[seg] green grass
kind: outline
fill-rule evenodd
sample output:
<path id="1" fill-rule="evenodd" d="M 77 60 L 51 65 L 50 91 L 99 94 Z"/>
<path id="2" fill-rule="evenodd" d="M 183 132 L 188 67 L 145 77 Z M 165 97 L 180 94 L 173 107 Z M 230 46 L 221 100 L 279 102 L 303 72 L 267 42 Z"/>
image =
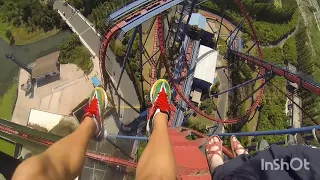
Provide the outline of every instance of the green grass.
<path id="1" fill-rule="evenodd" d="M 15 149 L 15 145 L 9 142 L 2 139 L 0 139 L 0 151 L 1 151 L 13 157 L 14 155 Z"/>
<path id="2" fill-rule="evenodd" d="M 14 45 L 24 45 L 34 43 L 54 35 L 60 31 L 60 29 L 54 29 L 50 31 L 46 32 L 45 32 L 42 30 L 37 30 L 29 33 L 25 27 L 15 27 L 9 24 L 4 22 L 0 19 L 0 38 L 1 38 L 8 43 L 10 43 L 10 41 L 6 36 L 6 31 L 9 30 L 11 31 L 14 37 L 15 41 Z"/>
<path id="3" fill-rule="evenodd" d="M 191 116 L 190 119 L 192 121 L 196 123 L 197 122 L 199 122 L 205 125 L 206 126 L 212 126 L 213 122 L 213 121 L 210 120 L 205 118 L 205 117 L 202 116 L 197 114 L 196 117 Z"/>
<path id="4" fill-rule="evenodd" d="M 282 6 L 282 0 L 274 0 L 274 6 L 278 8 L 281 8 Z"/>
<path id="5" fill-rule="evenodd" d="M 11 120 L 14 107 L 14 104 L 16 100 L 17 96 L 18 83 L 14 83 L 3 96 L 4 97 L 0 97 L 0 117 L 4 119 Z"/>

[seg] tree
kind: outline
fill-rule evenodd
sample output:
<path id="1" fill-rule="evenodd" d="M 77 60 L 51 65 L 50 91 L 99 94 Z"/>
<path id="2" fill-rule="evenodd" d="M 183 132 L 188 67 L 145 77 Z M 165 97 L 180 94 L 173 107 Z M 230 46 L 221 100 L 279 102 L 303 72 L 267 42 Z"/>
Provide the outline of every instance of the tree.
<path id="1" fill-rule="evenodd" d="M 68 0 L 68 4 L 69 3 L 75 7 L 76 9 L 80 9 L 83 8 L 83 0 Z"/>
<path id="2" fill-rule="evenodd" d="M 2 20 L 15 26 L 25 26 L 31 30 L 35 30 L 39 28 L 46 30 L 50 30 L 60 25 L 62 20 L 56 10 L 53 9 L 53 4 L 51 0 L 46 4 L 39 2 L 39 0 L 18 0 L 20 1 L 12 0 L 5 0 L 0 8 L 0 14 Z"/>
<path id="3" fill-rule="evenodd" d="M 285 43 L 283 47 L 283 57 L 284 61 L 292 64 L 296 66 L 297 64 L 297 53 L 296 42 L 294 37 L 290 37 Z"/>
<path id="4" fill-rule="evenodd" d="M 195 130 L 202 133 L 207 133 L 207 130 L 205 125 L 199 122 L 195 122 L 190 119 L 189 119 L 185 121 L 184 124 L 185 127 Z"/>
<path id="5" fill-rule="evenodd" d="M 11 30 L 7 30 L 6 32 L 6 36 L 9 40 L 10 38 L 11 40 L 12 34 Z"/>
<path id="6" fill-rule="evenodd" d="M 244 44 L 245 44 L 251 40 L 251 36 L 247 33 L 243 33 L 242 38 Z"/>
<path id="7" fill-rule="evenodd" d="M 210 94 L 212 95 L 216 94 L 220 92 L 220 83 L 218 80 L 212 87 L 211 85 Z"/>
<path id="8" fill-rule="evenodd" d="M 200 110 L 205 110 L 203 111 L 207 114 L 211 114 L 214 109 L 214 104 L 212 99 L 208 98 L 209 99 L 205 99 L 202 103 L 201 101 Z"/>
<path id="9" fill-rule="evenodd" d="M 71 63 L 75 64 L 87 74 L 92 70 L 93 64 L 90 58 L 91 56 L 88 50 L 83 46 L 82 46 L 81 42 L 79 38 L 76 34 L 74 34 L 64 41 L 60 46 L 60 53 L 59 60 L 61 64 Z"/>

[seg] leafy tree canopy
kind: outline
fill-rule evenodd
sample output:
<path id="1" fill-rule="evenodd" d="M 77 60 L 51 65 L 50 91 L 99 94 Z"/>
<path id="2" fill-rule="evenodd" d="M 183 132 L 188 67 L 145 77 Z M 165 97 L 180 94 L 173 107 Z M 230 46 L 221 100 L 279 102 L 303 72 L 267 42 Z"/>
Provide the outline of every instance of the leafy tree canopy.
<path id="1" fill-rule="evenodd" d="M 13 24 L 15 26 L 20 26 L 25 25 L 30 31 L 35 30 L 40 28 L 46 31 L 50 30 L 56 27 L 60 28 L 62 26 L 63 22 L 59 15 L 53 8 L 53 2 L 55 1 L 49 0 L 46 4 L 42 3 L 42 1 L 38 0 L 2 0 L 3 5 L 0 6 L 0 16 L 3 21 Z"/>

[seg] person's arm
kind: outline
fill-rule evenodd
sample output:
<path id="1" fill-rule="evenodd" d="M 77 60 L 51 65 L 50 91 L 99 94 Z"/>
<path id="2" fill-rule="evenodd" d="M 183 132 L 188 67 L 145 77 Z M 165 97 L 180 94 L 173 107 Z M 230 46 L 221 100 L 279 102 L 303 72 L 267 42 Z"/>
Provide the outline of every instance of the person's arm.
<path id="1" fill-rule="evenodd" d="M 43 153 L 39 155 L 30 158 L 25 161 L 19 165 L 15 172 L 13 176 L 13 180 L 36 180 L 40 179 L 57 180 L 69 180 L 74 179 L 80 174 L 85 160 L 88 143 L 95 133 L 95 125 L 93 121 L 90 117 L 86 117 L 77 130 L 68 136 L 55 143 L 54 145 L 50 147 Z"/>

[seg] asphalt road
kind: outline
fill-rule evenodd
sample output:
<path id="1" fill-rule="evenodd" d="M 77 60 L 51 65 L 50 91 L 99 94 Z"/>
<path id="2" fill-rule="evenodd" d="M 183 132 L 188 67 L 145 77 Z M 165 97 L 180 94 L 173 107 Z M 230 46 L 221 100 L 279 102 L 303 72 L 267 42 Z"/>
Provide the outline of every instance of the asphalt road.
<path id="1" fill-rule="evenodd" d="M 129 124 L 134 120 L 139 117 L 139 113 L 140 109 L 134 109 L 128 107 L 131 106 L 135 107 L 140 105 L 133 83 L 126 72 L 125 70 L 119 85 L 119 89 L 120 97 L 114 96 L 115 103 L 119 106 L 117 111 L 110 112 L 109 116 L 105 120 L 105 124 L 107 124 L 107 130 L 113 134 L 123 135 L 116 125 L 119 125 L 119 119 L 124 124 Z M 66 6 L 60 1 L 56 1 L 53 7 L 64 14 L 65 17 L 87 44 L 94 52 L 98 56 L 101 41 L 99 37 L 86 21 L 75 11 L 70 6 Z M 81 179 L 123 179 L 123 173 L 124 167 L 119 169 L 113 165 L 106 165 L 87 159 L 81 175 Z M 105 153 L 119 158 L 128 159 L 128 153 L 130 156 L 132 150 L 133 142 L 126 140 L 117 139 L 113 142 L 105 141 L 98 143 L 94 141 L 91 141 L 88 149 L 93 151 Z M 121 69 L 120 65 L 116 62 L 116 58 L 112 51 L 108 48 L 107 52 L 106 63 L 106 68 L 116 83 L 120 82 L 119 81 Z M 118 151 L 118 148 L 113 145 L 113 143 L 120 148 L 122 152 Z M 115 89 L 110 91 L 115 92 Z M 114 71 L 115 75 L 112 75 Z M 119 107 L 120 105 L 125 107 Z"/>
<path id="2" fill-rule="evenodd" d="M 227 117 L 226 112 L 227 114 L 228 102 L 228 92 L 220 95 L 219 96 L 219 101 L 218 101 L 216 117 L 218 119 L 223 119 Z M 226 69 L 224 73 L 223 68 L 216 70 L 220 81 L 220 92 L 224 91 L 230 88 L 230 85 L 227 77 L 228 69 Z M 224 130 L 223 125 L 221 125 L 216 131 L 216 133 L 222 133 Z M 218 63 L 222 64 L 223 58 L 221 55 L 218 55 Z"/>
<path id="3" fill-rule="evenodd" d="M 228 93 L 224 93 L 220 95 L 219 96 L 218 109 L 219 115 L 217 112 L 216 117 L 217 118 L 222 119 L 226 118 L 227 109 L 228 105 Z M 226 68 L 225 73 L 222 68 L 216 70 L 219 78 L 220 80 L 220 92 L 224 91 L 228 89 L 229 89 L 229 82 L 226 73 L 228 73 L 228 71 Z M 222 60 L 222 58 L 219 54 L 219 59 L 221 58 Z"/>

